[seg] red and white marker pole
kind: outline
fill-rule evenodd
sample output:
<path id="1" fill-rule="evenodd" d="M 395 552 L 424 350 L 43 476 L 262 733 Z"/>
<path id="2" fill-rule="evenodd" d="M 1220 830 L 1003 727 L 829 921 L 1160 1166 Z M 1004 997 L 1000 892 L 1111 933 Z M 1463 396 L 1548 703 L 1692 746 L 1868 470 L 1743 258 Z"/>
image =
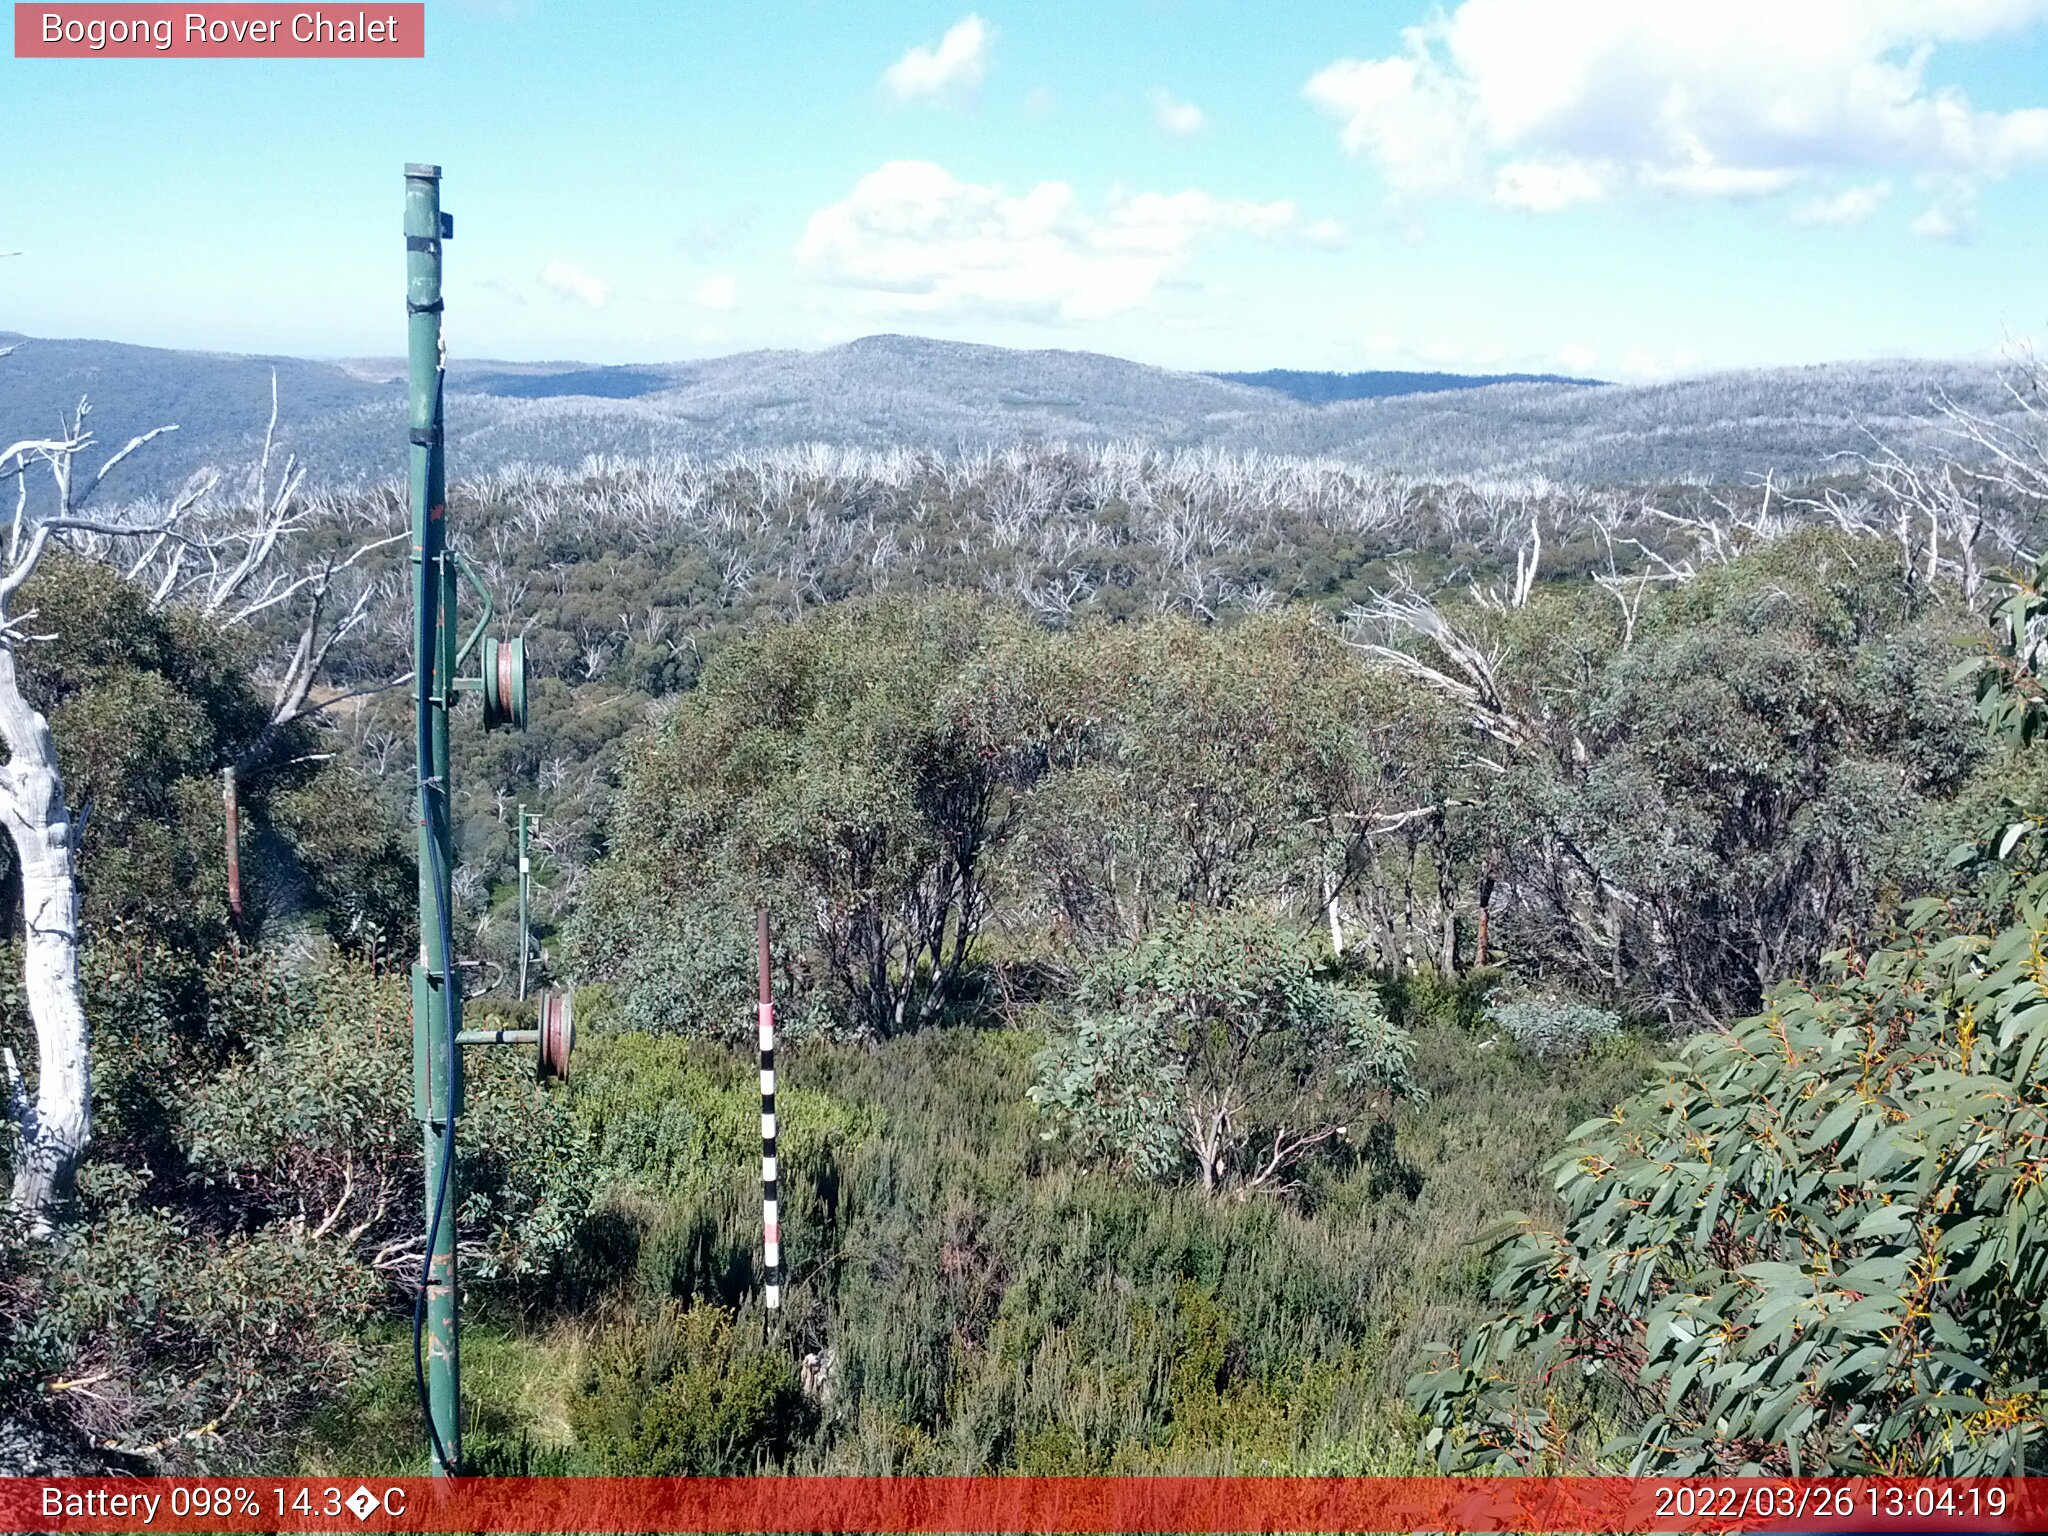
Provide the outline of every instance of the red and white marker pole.
<path id="1" fill-rule="evenodd" d="M 769 918 L 764 907 L 757 911 L 759 1001 L 758 1012 L 760 1063 L 764 1256 L 764 1305 L 771 1312 L 779 1310 L 782 1272 L 779 1220 L 775 1056 L 775 1017 L 771 985 Z"/>

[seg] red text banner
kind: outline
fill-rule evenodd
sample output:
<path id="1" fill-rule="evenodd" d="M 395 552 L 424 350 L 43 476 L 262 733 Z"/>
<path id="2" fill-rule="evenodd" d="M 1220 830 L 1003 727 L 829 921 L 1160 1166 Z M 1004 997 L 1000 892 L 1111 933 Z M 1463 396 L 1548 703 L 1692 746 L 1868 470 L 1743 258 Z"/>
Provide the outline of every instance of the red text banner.
<path id="1" fill-rule="evenodd" d="M 0 1479 L 0 1528 L 8 1531 L 521 1532 L 818 1532 L 875 1533 L 1356 1531 L 1557 1532 L 2009 1532 L 2048 1530 L 2048 1479 L 1776 1479 L 1167 1477 L 1089 1478 L 1024 1477 L 468 1478 L 445 1480 L 390 1478 L 252 1479 Z"/>
<path id="2" fill-rule="evenodd" d="M 361 3 L 350 4 L 205 3 L 192 5 L 96 3 L 14 4 L 14 52 L 19 58 L 420 58 L 425 52 L 424 3 Z"/>

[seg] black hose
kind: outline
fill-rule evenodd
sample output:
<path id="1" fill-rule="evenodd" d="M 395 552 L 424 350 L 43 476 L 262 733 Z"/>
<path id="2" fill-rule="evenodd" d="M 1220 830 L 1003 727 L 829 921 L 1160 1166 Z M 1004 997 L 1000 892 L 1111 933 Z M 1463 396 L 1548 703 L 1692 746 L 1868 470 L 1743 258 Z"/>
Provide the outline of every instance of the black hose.
<path id="1" fill-rule="evenodd" d="M 452 917 L 447 899 L 448 878 L 441 846 L 433 833 L 429 791 L 433 785 L 432 760 L 431 700 L 421 693 L 416 710 L 416 779 L 420 810 L 428 834 L 424 840 L 432 858 L 442 973 L 442 1017 L 446 1030 L 447 1101 L 442 1107 L 445 1127 L 413 1316 L 413 1360 L 417 1398 L 438 1466 L 452 1473 L 457 1471 L 435 1423 L 425 1369 L 424 1340 L 426 1299 L 432 1278 L 435 1243 L 445 1211 L 453 1161 L 454 1093 L 458 1049 L 452 988 L 456 985 L 453 962 Z M 438 641 L 433 629 L 426 621 L 426 605 L 422 600 L 417 617 L 416 656 L 424 660 Z M 445 373 L 436 379 L 435 426 L 442 420 L 441 402 Z M 419 683 L 423 691 L 436 673 L 435 666 L 421 665 Z M 439 576 L 422 565 L 421 589 Z"/>
<path id="2" fill-rule="evenodd" d="M 440 1437 L 432 1410 L 425 1369 L 423 1343 L 427 1292 L 432 1276 L 435 1242 L 445 1210 L 453 1159 L 453 1099 L 457 1045 L 452 1000 L 445 991 L 454 984 L 452 957 L 452 927 L 446 901 L 436 901 L 441 911 L 440 936 L 444 968 L 442 1013 L 446 1026 L 446 1047 L 448 1055 L 448 1103 L 443 1106 L 445 1130 L 443 1135 L 434 1199 L 416 1297 L 413 1322 L 413 1356 L 417 1397 L 438 1465 L 454 1472 L 456 1467 Z M 434 853 L 436 891 L 446 888 L 438 841 L 430 836 L 428 842 Z"/>

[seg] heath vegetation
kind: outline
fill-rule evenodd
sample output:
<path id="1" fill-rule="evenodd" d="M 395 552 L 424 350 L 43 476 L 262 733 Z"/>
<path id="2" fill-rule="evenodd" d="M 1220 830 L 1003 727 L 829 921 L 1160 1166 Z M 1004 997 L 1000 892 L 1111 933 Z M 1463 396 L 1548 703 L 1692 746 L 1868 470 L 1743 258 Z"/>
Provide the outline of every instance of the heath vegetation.
<path id="1" fill-rule="evenodd" d="M 1954 451 L 1873 456 L 1828 478 L 1626 488 L 1399 479 L 1333 460 L 1107 445 L 945 452 L 813 448 L 493 471 L 459 485 L 450 508 L 536 658 L 531 731 L 461 737 L 455 873 L 475 1016 L 513 1014 L 515 808 L 538 808 L 538 920 L 553 977 L 574 986 L 585 1043 L 566 1085 L 500 1053 L 471 1063 L 461 1198 L 470 1453 L 481 1471 L 755 1471 L 2017 1470 L 2041 1441 L 2044 951 L 2043 441 L 2024 391 L 2004 416 L 1953 414 Z M 75 887 L 78 996 L 91 1033 L 91 1136 L 68 1180 L 0 1225 L 0 1460 L 35 1467 L 417 1469 L 409 1337 L 421 1170 L 409 1094 L 410 762 L 400 498 L 384 487 L 315 486 L 266 452 L 259 469 L 53 527 L 11 598 L 4 650 L 22 709 L 46 722 Z M 771 913 L 780 1008 L 786 1309 L 762 1314 L 750 939 L 757 905 Z M 20 444 L 0 470 L 63 498 L 75 440 Z M 5 862 L 7 977 L 27 976 L 20 838 Z M 28 1059 L 44 1018 L 10 982 L 0 1040 Z M 38 1133 L 24 1089 L 14 1108 L 18 1172 Z"/>

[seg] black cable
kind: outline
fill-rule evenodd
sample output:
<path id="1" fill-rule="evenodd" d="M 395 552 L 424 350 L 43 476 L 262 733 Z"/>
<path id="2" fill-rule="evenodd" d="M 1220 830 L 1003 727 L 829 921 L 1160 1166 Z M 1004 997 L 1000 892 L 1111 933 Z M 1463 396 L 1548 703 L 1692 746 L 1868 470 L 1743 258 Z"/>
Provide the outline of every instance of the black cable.
<path id="1" fill-rule="evenodd" d="M 416 777 L 421 815 L 426 824 L 426 843 L 432 858 L 442 973 L 442 1017 L 445 1025 L 448 1072 L 439 1169 L 416 1297 L 413 1322 L 413 1358 L 417 1398 L 438 1465 L 452 1473 L 457 1471 L 435 1424 L 426 1376 L 424 1350 L 425 1306 L 433 1268 L 435 1243 L 445 1211 L 453 1161 L 454 1095 L 458 1050 L 452 989 L 456 983 L 453 962 L 452 919 L 447 898 L 448 879 L 441 847 L 434 833 L 429 793 L 435 782 L 432 772 L 431 698 L 424 693 L 428 680 L 438 676 L 437 668 L 422 665 L 420 706 L 416 710 Z M 416 656 L 427 657 L 439 638 L 426 620 L 427 605 L 421 601 L 417 618 Z M 437 373 L 434 419 L 440 423 L 445 373 Z M 438 583 L 440 573 L 427 571 L 423 558 L 421 578 L 422 595 L 430 581 Z"/>
<path id="2" fill-rule="evenodd" d="M 439 1170 L 416 1297 L 413 1324 L 413 1348 L 416 1394 L 438 1464 L 453 1473 L 456 1467 L 440 1437 L 433 1415 L 425 1369 L 423 1345 L 427 1290 L 431 1282 L 435 1242 L 445 1210 L 453 1159 L 455 1061 L 456 1045 L 452 999 L 445 990 L 454 984 L 452 957 L 452 927 L 446 901 L 436 899 L 441 914 L 440 931 L 442 957 L 444 962 L 442 1015 L 445 1022 L 449 1069 Z M 437 840 L 430 836 L 427 841 L 434 854 L 437 893 L 445 888 L 443 865 Z"/>

